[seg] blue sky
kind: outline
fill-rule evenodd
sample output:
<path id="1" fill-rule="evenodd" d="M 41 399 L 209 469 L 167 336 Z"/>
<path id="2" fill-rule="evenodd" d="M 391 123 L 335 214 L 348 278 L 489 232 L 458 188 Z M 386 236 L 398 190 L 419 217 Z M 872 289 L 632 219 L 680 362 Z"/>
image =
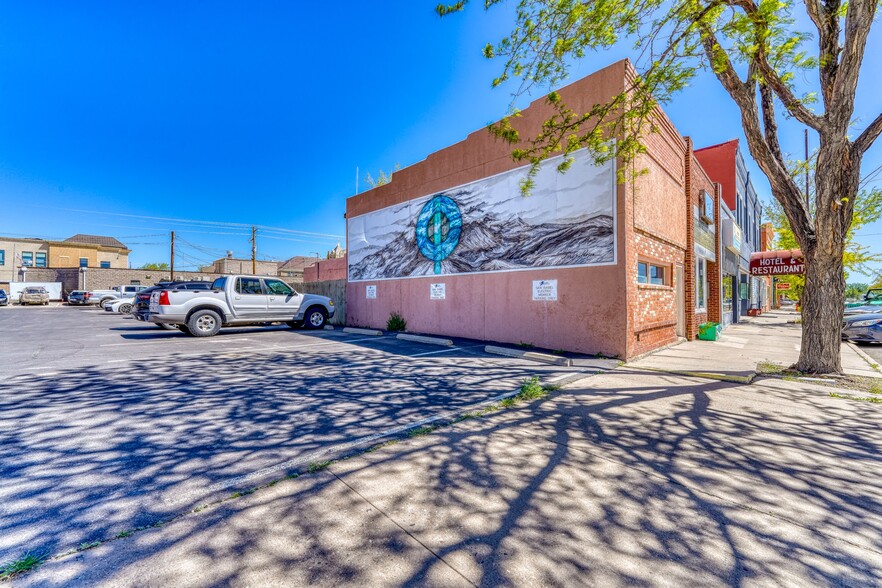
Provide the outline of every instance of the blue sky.
<path id="1" fill-rule="evenodd" d="M 0 2 L 0 235 L 62 238 L 81 232 L 114 235 L 132 246 L 132 265 L 167 260 L 168 231 L 176 229 L 180 243 L 178 264 L 194 266 L 232 251 L 243 257 L 250 255 L 249 234 L 239 224 L 279 227 L 258 231 L 259 257 L 278 259 L 326 251 L 343 239 L 345 198 L 354 194 L 357 167 L 363 190 L 365 173 L 412 164 L 507 113 L 513 87 L 489 88 L 502 63 L 484 60 L 480 48 L 511 29 L 510 9 L 472 10 L 440 21 L 430 0 L 397 0 L 380 3 L 230 2 Z M 738 112 L 715 79 L 704 73 L 666 111 L 682 134 L 692 136 L 697 147 L 742 136 Z M 882 107 L 882 76 L 868 74 L 882 68 L 882 25 L 875 25 L 867 51 L 857 113 L 861 129 Z M 634 51 L 624 46 L 580 62 L 571 72 L 572 81 Z M 802 152 L 802 129 L 786 124 L 782 126 L 784 150 L 796 155 Z M 872 249 L 882 252 L 882 222 L 861 232 Z M 864 160 L 865 172 L 882 165 L 882 144 L 877 144 Z M 768 199 L 768 184 L 751 162 L 757 191 Z"/>

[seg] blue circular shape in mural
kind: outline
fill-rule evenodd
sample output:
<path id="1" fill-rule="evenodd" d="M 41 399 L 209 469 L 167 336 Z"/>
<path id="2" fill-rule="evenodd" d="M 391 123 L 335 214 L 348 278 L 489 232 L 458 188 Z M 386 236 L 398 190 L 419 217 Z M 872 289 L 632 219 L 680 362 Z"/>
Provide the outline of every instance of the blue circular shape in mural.
<path id="1" fill-rule="evenodd" d="M 449 256 L 458 245 L 462 228 L 462 216 L 459 208 L 455 201 L 448 196 L 438 195 L 432 198 L 425 204 L 417 218 L 416 227 L 416 240 L 421 253 L 428 259 L 434 262 L 434 274 L 441 274 L 441 261 Z"/>

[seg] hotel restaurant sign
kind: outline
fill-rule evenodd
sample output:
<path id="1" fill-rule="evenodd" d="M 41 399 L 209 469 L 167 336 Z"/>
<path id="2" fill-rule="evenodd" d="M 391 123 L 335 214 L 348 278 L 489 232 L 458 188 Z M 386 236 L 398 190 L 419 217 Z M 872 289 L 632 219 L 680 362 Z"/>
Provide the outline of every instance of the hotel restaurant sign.
<path id="1" fill-rule="evenodd" d="M 800 250 L 782 250 L 780 251 L 768 251 L 752 253 L 750 259 L 750 271 L 751 275 L 758 276 L 801 275 L 805 273 L 805 262 Z"/>

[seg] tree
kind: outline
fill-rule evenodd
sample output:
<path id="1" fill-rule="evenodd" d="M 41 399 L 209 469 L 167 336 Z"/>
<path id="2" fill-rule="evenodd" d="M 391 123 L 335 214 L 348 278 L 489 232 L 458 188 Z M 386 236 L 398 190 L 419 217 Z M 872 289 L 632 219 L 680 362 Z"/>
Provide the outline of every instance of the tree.
<path id="1" fill-rule="evenodd" d="M 148 263 L 143 265 L 141 269 L 150 270 L 155 270 L 160 271 L 169 270 L 170 268 L 169 263 Z"/>
<path id="2" fill-rule="evenodd" d="M 869 285 L 864 283 L 847 283 L 845 293 L 847 299 L 857 299 L 862 297 L 866 293 L 869 288 Z"/>
<path id="3" fill-rule="evenodd" d="M 388 175 L 381 169 L 377 178 L 375 180 L 370 173 L 367 173 L 365 177 L 365 181 L 372 189 L 389 183 L 391 182 L 393 173 L 400 170 L 401 168 L 400 164 L 396 164 L 393 170 Z"/>
<path id="4" fill-rule="evenodd" d="M 867 189 L 858 191 L 852 221 L 846 234 L 843 261 L 843 276 L 847 280 L 849 271 L 857 271 L 871 276 L 877 273 L 870 265 L 882 262 L 882 254 L 872 253 L 868 247 L 858 242 L 855 233 L 860 229 L 882 218 L 882 189 Z M 767 217 L 772 223 L 776 237 L 775 248 L 786 250 L 800 248 L 799 243 L 790 226 L 789 221 L 780 204 L 775 200 L 766 210 Z M 792 284 L 787 294 L 801 301 L 806 281 L 804 275 L 778 276 L 777 281 Z M 790 162 L 791 174 L 794 178 L 805 173 L 814 174 L 814 166 L 811 157 L 809 161 Z M 849 291 L 850 283 L 846 287 L 844 295 L 847 299 L 859 296 L 854 294 L 854 290 Z M 861 293 L 867 289 L 867 285 L 855 284 L 863 287 Z"/>
<path id="5" fill-rule="evenodd" d="M 794 0 L 649 0 L 633 2 L 570 0 L 518 0 L 513 32 L 483 50 L 487 58 L 503 57 L 505 63 L 493 86 L 520 77 L 515 98 L 535 87 L 549 87 L 564 79 L 572 62 L 625 40 L 635 41 L 637 75 L 625 92 L 583 114 L 569 109 L 554 91 L 547 98 L 554 111 L 537 135 L 522 140 L 514 123 L 517 111 L 489 128 L 495 135 L 513 144 L 513 158 L 532 163 L 532 171 L 553 152 L 568 154 L 587 146 L 599 161 L 617 156 L 627 163 L 643 150 L 641 138 L 651 127 L 652 114 L 659 103 L 665 103 L 702 70 L 713 74 L 738 107 L 749 151 L 770 182 L 772 194 L 781 207 L 806 260 L 802 342 L 796 370 L 818 373 L 841 372 L 840 333 L 845 287 L 843 268 L 847 232 L 853 221 L 862 157 L 882 132 L 882 113 L 851 137 L 857 85 L 867 41 L 880 0 L 805 0 L 804 7 L 809 30 L 798 29 Z M 808 203 L 788 170 L 780 144 L 778 126 L 781 112 L 819 135 L 817 166 L 826 171 L 814 177 L 814 202 Z M 821 98 L 811 93 L 800 95 L 794 82 L 815 75 Z M 437 6 L 440 16 L 463 10 L 469 0 Z M 484 0 L 486 9 L 515 0 Z M 614 154 L 607 148 L 609 137 L 618 137 Z M 522 187 L 530 189 L 531 175 Z M 569 165 L 566 157 L 560 171 Z"/>

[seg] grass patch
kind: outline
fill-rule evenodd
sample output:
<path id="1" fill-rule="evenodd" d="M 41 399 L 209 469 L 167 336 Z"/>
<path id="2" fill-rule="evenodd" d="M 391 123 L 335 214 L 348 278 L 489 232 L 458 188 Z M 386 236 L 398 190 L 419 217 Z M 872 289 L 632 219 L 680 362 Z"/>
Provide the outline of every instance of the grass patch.
<path id="1" fill-rule="evenodd" d="M 387 321 L 387 325 L 386 327 L 388 331 L 405 331 L 407 326 L 407 321 L 397 312 L 393 312 Z"/>
<path id="2" fill-rule="evenodd" d="M 45 562 L 47 556 L 28 552 L 17 559 L 13 561 L 4 564 L 0 564 L 0 580 L 10 579 L 18 575 L 32 570 Z"/>
<path id="3" fill-rule="evenodd" d="M 856 396 L 839 394 L 834 392 L 830 392 L 828 396 L 835 398 L 839 398 L 844 399 L 861 401 L 873 403 L 882 403 L 882 396 L 860 397 Z"/>
<path id="4" fill-rule="evenodd" d="M 307 473 L 315 473 L 324 470 L 332 464 L 332 461 L 328 460 L 329 461 L 314 462 L 309 465 L 307 469 Z"/>
<path id="5" fill-rule="evenodd" d="M 565 355 L 567 353 L 566 350 L 562 349 L 557 349 L 552 351 L 552 354 L 556 355 L 561 356 Z"/>
<path id="6" fill-rule="evenodd" d="M 768 361 L 762 361 L 757 364 L 757 371 L 762 374 L 783 374 L 788 371 L 783 365 Z"/>
<path id="7" fill-rule="evenodd" d="M 409 438 L 410 437 L 418 437 L 428 435 L 440 427 L 436 426 L 422 426 L 417 428 L 409 430 L 407 434 Z"/>
<path id="8" fill-rule="evenodd" d="M 518 347 L 525 348 L 532 348 L 535 346 L 531 343 L 525 342 L 522 341 L 516 344 Z"/>

